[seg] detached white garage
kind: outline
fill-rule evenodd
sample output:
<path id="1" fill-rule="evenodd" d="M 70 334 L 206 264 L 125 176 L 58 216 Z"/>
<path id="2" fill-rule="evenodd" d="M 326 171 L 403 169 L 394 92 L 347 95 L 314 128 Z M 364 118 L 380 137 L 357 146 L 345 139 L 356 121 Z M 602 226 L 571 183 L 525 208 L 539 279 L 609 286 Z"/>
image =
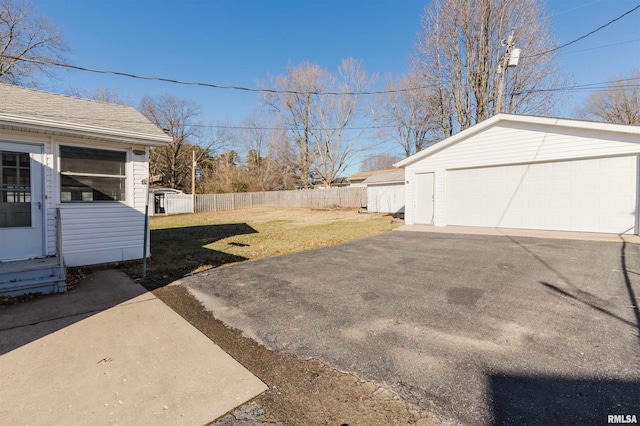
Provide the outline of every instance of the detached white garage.
<path id="1" fill-rule="evenodd" d="M 640 127 L 573 120 L 500 114 L 428 148 L 396 164 L 406 170 L 406 191 L 405 224 L 455 225 L 489 227 L 638 234 L 639 225 L 638 210 L 640 187 Z"/>

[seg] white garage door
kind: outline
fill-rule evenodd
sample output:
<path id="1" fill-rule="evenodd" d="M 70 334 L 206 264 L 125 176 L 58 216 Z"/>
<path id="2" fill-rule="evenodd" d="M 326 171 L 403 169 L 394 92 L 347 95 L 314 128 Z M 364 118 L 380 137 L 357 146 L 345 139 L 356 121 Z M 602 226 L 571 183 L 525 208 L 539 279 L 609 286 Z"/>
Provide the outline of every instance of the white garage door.
<path id="1" fill-rule="evenodd" d="M 448 171 L 446 177 L 446 224 L 455 225 L 558 230 L 617 233 L 633 232 L 635 224 L 637 189 L 637 160 L 634 156 L 506 166 Z"/>

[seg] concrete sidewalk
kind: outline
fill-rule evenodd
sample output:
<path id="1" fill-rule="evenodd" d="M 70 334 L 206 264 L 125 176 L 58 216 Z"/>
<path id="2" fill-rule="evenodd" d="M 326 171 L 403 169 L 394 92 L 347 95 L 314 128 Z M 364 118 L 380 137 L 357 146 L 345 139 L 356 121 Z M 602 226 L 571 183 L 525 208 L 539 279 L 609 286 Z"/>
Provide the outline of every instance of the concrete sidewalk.
<path id="1" fill-rule="evenodd" d="M 522 237 L 542 238 L 572 240 L 610 242 L 640 244 L 640 236 L 631 234 L 615 234 L 562 231 L 538 230 L 505 228 L 476 227 L 466 226 L 440 226 L 415 224 L 413 225 L 404 225 L 394 229 L 394 231 L 406 231 L 432 233 L 482 235 Z"/>
<path id="2" fill-rule="evenodd" d="M 119 271 L 103 270 L 92 274 L 78 284 L 75 291 L 66 294 L 51 296 L 6 308 L 0 314 L 0 424 L 48 425 L 53 424 L 73 425 L 78 424 L 105 425 L 109 424 L 202 425 L 212 421 L 268 389 L 265 385 L 215 344 L 153 295 Z"/>

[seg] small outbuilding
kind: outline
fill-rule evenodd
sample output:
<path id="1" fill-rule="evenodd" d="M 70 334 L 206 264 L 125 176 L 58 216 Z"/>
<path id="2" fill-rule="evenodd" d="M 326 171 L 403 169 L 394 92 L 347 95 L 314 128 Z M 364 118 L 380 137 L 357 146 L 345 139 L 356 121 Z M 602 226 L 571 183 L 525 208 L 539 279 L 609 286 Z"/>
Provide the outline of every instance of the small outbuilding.
<path id="1" fill-rule="evenodd" d="M 381 171 L 375 172 L 364 180 L 363 184 L 367 186 L 367 211 L 372 212 L 398 214 L 404 213 L 405 209 L 405 174 L 404 169 L 393 169 L 389 171 Z"/>
<path id="2" fill-rule="evenodd" d="M 149 172 L 149 148 L 169 144 L 172 139 L 132 107 L 104 103 L 9 85 L 0 84 L 0 294 L 17 294 L 31 292 L 55 292 L 64 290 L 64 265 L 78 266 L 139 259 L 143 257 L 145 210 Z"/>
<path id="3" fill-rule="evenodd" d="M 500 114 L 440 142 L 397 163 L 397 167 L 405 167 L 406 190 L 405 224 L 451 225 L 632 234 L 639 234 L 640 172 L 640 126 L 623 125 L 555 118 Z"/>

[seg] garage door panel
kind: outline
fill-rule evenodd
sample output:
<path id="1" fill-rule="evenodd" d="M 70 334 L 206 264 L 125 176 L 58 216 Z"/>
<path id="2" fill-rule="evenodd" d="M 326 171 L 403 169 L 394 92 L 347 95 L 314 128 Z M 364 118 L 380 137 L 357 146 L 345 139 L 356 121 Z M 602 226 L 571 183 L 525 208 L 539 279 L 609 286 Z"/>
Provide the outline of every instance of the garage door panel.
<path id="1" fill-rule="evenodd" d="M 448 171 L 446 177 L 446 224 L 457 225 L 563 230 L 593 232 L 627 232 L 634 227 L 637 192 L 637 160 L 635 156 L 569 161 Z"/>

